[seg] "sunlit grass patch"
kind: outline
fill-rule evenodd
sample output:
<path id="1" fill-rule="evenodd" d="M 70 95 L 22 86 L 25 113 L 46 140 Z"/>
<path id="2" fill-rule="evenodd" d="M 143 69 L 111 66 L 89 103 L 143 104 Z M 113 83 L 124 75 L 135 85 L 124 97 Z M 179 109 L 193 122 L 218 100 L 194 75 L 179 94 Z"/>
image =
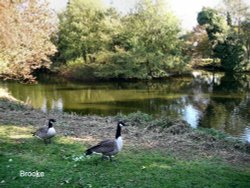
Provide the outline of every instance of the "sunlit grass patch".
<path id="1" fill-rule="evenodd" d="M 61 137 L 56 136 L 54 139 L 56 140 L 56 143 L 61 144 L 74 144 L 75 142 L 73 138 L 71 137 L 65 137 L 59 136 Z"/>
<path id="2" fill-rule="evenodd" d="M 153 163 L 147 167 L 143 166 L 142 169 L 143 169 L 146 168 L 144 169 L 149 168 L 164 168 L 162 169 L 170 170 L 172 167 L 170 165 L 164 164 Z"/>
<path id="3" fill-rule="evenodd" d="M 13 125 L 0 125 L 0 134 L 5 134 L 10 135 L 10 134 L 14 136 L 14 137 L 17 136 L 17 137 L 22 135 L 26 137 L 30 135 L 29 134 L 31 135 L 31 132 L 32 130 L 30 126 L 26 127 L 22 127 Z"/>
<path id="4" fill-rule="evenodd" d="M 8 145 L 9 144 L 20 144 L 24 142 L 25 140 L 30 139 L 32 138 L 31 131 L 32 129 L 29 127 L 20 127 L 12 125 L 0 125 L 0 142 L 4 142 L 3 143 Z"/>

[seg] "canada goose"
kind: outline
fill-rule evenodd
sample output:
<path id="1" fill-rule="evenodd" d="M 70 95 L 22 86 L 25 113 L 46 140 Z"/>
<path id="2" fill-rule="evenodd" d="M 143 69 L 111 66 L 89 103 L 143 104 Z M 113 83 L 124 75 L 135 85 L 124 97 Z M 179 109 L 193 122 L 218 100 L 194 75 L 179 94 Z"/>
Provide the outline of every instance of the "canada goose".
<path id="1" fill-rule="evenodd" d="M 116 134 L 115 139 L 110 139 L 99 142 L 97 145 L 91 147 L 85 151 L 85 155 L 90 155 L 93 153 L 98 153 L 103 155 L 103 159 L 105 157 L 109 157 L 110 161 L 112 161 L 112 156 L 116 155 L 119 151 L 121 151 L 123 145 L 123 141 L 121 135 L 121 128 L 124 126 L 126 126 L 123 122 L 119 121 L 117 125 Z"/>
<path id="2" fill-rule="evenodd" d="M 50 139 L 56 135 L 56 132 L 53 126 L 53 123 L 57 121 L 54 119 L 49 119 L 47 127 L 43 127 L 39 128 L 36 132 L 33 133 L 33 136 L 35 136 L 40 139 L 43 139 L 45 144 L 47 144 L 47 140 L 48 140 L 50 144 L 51 140 Z"/>

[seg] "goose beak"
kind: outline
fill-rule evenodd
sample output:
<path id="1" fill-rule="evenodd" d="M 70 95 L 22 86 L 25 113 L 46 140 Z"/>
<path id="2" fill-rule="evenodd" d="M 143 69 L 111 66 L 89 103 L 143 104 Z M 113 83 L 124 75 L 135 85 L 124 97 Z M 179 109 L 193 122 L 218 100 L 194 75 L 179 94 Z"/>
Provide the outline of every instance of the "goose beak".
<path id="1" fill-rule="evenodd" d="M 56 122 L 56 120 L 54 119 L 49 119 L 50 122 Z"/>
<path id="2" fill-rule="evenodd" d="M 129 126 L 128 125 L 121 121 L 118 123 L 121 127 L 125 126 Z"/>

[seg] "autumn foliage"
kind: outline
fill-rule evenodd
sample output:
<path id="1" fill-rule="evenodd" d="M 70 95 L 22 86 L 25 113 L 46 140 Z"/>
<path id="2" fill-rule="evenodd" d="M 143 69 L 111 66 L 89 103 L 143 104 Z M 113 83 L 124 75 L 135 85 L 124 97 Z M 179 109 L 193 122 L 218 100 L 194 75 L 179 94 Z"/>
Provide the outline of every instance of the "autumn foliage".
<path id="1" fill-rule="evenodd" d="M 0 73 L 1 77 L 26 81 L 34 81 L 32 74 L 33 71 L 41 67 L 48 67 L 51 63 L 49 57 L 53 55 L 56 51 L 56 48 L 51 41 L 51 36 L 56 32 L 56 15 L 48 8 L 48 4 L 44 1 L 34 0 L 0 0 Z"/>

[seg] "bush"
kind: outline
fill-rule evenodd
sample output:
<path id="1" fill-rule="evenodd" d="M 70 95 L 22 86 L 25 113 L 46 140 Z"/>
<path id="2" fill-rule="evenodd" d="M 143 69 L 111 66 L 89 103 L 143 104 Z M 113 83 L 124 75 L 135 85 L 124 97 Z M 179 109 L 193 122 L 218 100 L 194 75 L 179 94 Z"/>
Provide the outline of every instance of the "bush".
<path id="1" fill-rule="evenodd" d="M 138 111 L 138 112 L 131 113 L 127 115 L 121 114 L 121 113 L 117 115 L 115 119 L 124 121 L 127 124 L 133 126 L 147 126 L 145 125 L 153 120 L 153 117 L 152 116 L 142 112 Z"/>
<path id="2" fill-rule="evenodd" d="M 84 64 L 84 60 L 83 62 L 82 58 L 77 58 L 76 60 L 72 60 L 67 62 L 66 65 L 61 65 L 59 69 L 59 72 L 64 76 L 71 79 L 76 80 L 94 80 L 95 78 L 94 71 L 96 66 L 88 64 Z"/>

